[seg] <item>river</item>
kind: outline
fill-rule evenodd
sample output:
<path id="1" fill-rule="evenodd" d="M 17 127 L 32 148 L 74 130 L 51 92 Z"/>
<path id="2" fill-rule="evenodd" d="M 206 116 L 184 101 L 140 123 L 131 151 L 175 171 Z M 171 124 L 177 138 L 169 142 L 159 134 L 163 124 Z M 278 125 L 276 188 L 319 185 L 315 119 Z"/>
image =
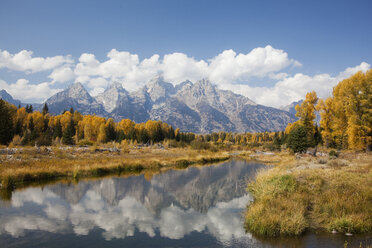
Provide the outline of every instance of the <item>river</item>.
<path id="1" fill-rule="evenodd" d="M 220 164 L 201 167 L 192 167 L 182 170 L 170 170 L 156 174 L 146 174 L 127 176 L 116 176 L 99 179 L 87 179 L 72 183 L 58 182 L 44 186 L 31 187 L 13 192 L 11 200 L 0 200 L 0 247 L 159 247 L 343 247 L 346 240 L 350 247 L 359 247 L 359 241 L 364 244 L 372 242 L 371 236 L 356 236 L 348 237 L 341 234 L 319 234 L 309 233 L 298 238 L 266 239 L 259 239 L 244 230 L 244 212 L 246 205 L 253 200 L 245 190 L 248 181 L 253 180 L 257 171 L 265 166 L 255 163 L 248 163 L 242 160 L 231 160 Z"/>

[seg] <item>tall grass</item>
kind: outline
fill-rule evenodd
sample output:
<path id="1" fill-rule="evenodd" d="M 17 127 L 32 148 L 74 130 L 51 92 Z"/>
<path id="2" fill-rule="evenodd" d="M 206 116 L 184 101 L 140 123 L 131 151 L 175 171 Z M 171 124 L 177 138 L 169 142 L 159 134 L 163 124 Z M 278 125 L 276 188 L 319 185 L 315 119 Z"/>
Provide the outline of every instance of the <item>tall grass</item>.
<path id="1" fill-rule="evenodd" d="M 255 182 L 248 184 L 248 190 L 253 196 L 255 200 L 247 209 L 245 219 L 245 225 L 248 230 L 258 235 L 267 236 L 298 235 L 310 229 L 320 229 L 339 232 L 360 233 L 372 232 L 372 176 L 371 153 L 366 162 L 351 160 L 351 165 L 339 167 L 329 166 L 323 169 L 301 168 L 295 165 L 279 165 L 274 168 L 259 172 Z"/>
<path id="2" fill-rule="evenodd" d="M 217 162 L 229 159 L 228 153 L 213 153 L 209 151 L 196 151 L 185 148 L 175 148 L 166 150 L 154 149 L 141 149 L 133 150 L 129 153 L 126 152 L 121 154 L 117 153 L 86 151 L 71 149 L 62 149 L 54 148 L 53 154 L 40 154 L 32 150 L 26 150 L 22 153 L 14 155 L 14 159 L 1 162 L 0 171 L 1 188 L 11 189 L 20 184 L 28 183 L 41 180 L 48 180 L 60 178 L 76 178 L 100 176 L 110 174 L 116 174 L 136 172 L 140 172 L 144 170 L 158 170 L 162 168 L 175 167 L 186 167 L 192 164 L 200 164 Z"/>

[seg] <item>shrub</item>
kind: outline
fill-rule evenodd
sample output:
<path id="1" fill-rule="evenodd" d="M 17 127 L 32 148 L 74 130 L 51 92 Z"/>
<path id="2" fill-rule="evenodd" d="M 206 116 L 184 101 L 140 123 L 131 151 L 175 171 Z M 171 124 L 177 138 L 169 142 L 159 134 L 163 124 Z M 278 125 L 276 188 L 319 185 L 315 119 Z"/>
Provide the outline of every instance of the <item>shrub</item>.
<path id="1" fill-rule="evenodd" d="M 85 139 L 80 140 L 77 144 L 79 146 L 92 146 L 93 144 L 94 143 L 90 141 Z"/>
<path id="2" fill-rule="evenodd" d="M 22 140 L 20 136 L 19 135 L 15 135 L 13 138 L 12 142 L 9 144 L 9 147 L 14 146 L 20 146 L 22 144 Z"/>
<path id="3" fill-rule="evenodd" d="M 38 138 L 36 140 L 36 144 L 39 146 L 51 146 L 52 144 L 52 137 L 46 134 L 42 135 Z"/>
<path id="4" fill-rule="evenodd" d="M 207 142 L 205 142 L 197 140 L 193 140 L 190 144 L 192 148 L 193 149 L 197 150 L 201 150 L 203 149 L 205 150 L 210 149 L 211 145 Z"/>
<path id="5" fill-rule="evenodd" d="M 329 156 L 332 157 L 338 157 L 339 155 L 339 153 L 334 150 L 332 150 L 329 152 Z"/>

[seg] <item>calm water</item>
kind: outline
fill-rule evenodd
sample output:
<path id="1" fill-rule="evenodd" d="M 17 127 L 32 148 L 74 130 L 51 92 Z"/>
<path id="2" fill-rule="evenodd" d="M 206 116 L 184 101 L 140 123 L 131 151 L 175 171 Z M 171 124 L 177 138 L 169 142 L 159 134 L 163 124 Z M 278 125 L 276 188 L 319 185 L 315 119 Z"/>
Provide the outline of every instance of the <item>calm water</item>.
<path id="1" fill-rule="evenodd" d="M 256 171 L 263 165 L 234 160 L 222 164 L 197 168 L 193 167 L 183 170 L 171 170 L 151 177 L 143 175 L 126 177 L 115 177 L 98 180 L 88 180 L 73 184 L 58 183 L 43 187 L 31 187 L 24 190 L 14 192 L 10 201 L 0 201 L 0 247 L 159 247 L 342 247 L 346 239 L 349 243 L 349 247 L 359 247 L 359 243 L 372 244 L 372 237 L 365 237 L 323 234 L 309 234 L 297 239 L 260 240 L 245 232 L 243 225 L 243 213 L 246 205 L 252 200 L 245 190 L 247 181 L 254 179 Z"/>

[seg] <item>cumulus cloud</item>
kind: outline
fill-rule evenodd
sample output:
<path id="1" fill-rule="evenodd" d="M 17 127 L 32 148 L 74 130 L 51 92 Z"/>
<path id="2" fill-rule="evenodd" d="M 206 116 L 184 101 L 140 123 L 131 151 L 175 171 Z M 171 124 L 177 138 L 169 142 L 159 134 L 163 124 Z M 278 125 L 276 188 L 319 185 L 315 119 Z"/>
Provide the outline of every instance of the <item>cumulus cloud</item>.
<path id="1" fill-rule="evenodd" d="M 270 75 L 275 72 L 277 72 L 291 65 L 296 66 L 301 65 L 298 61 L 288 58 L 288 54 L 282 50 L 276 49 L 268 45 L 263 48 L 256 48 L 247 54 L 237 54 L 232 50 L 227 50 L 218 55 L 210 61 L 209 67 L 210 71 L 208 78 L 212 81 L 218 83 L 222 83 L 247 80 L 252 77 L 264 77 Z"/>
<path id="2" fill-rule="evenodd" d="M 256 77 L 274 76 L 282 78 L 283 74 L 278 72 L 290 66 L 300 66 L 299 62 L 293 59 L 288 58 L 288 54 L 282 50 L 269 46 L 257 48 L 246 54 L 238 54 L 232 50 L 227 50 L 208 60 L 197 60 L 183 53 L 164 54 L 163 58 L 156 54 L 141 61 L 138 55 L 123 51 L 119 51 L 112 49 L 107 55 L 108 60 L 101 62 L 97 60 L 94 54 L 89 54 L 85 53 L 81 55 L 74 71 L 77 77 L 75 81 L 86 82 L 87 86 L 94 88 L 90 81 L 97 77 L 104 78 L 110 81 L 117 81 L 124 82 L 124 86 L 129 90 L 135 90 L 142 86 L 151 79 L 160 74 L 168 81 L 177 84 L 187 80 L 195 81 L 204 78 L 208 78 L 215 83 L 220 84 L 231 82 L 248 80 L 249 78 Z"/>
<path id="3" fill-rule="evenodd" d="M 71 56 L 63 56 L 45 57 L 47 58 L 39 57 L 33 57 L 33 52 L 31 51 L 23 50 L 15 54 L 12 54 L 5 50 L 0 50 L 0 68 L 7 68 L 11 70 L 19 71 L 23 71 L 27 73 L 33 73 L 53 69 L 67 63 L 68 64 L 74 63 Z"/>
<path id="4" fill-rule="evenodd" d="M 68 66 L 64 66 L 54 69 L 53 71 L 48 77 L 52 79 L 52 83 L 59 82 L 63 83 L 66 82 L 67 82 L 75 78 L 75 75 L 72 69 Z"/>
<path id="5" fill-rule="evenodd" d="M 277 107 L 285 106 L 294 101 L 304 99 L 306 93 L 315 90 L 319 98 L 325 98 L 331 95 L 333 88 L 337 83 L 346 78 L 359 71 L 363 71 L 364 72 L 370 68 L 370 64 L 363 62 L 360 65 L 347 68 L 336 76 L 332 76 L 328 74 L 319 74 L 311 76 L 300 73 L 298 73 L 292 76 L 287 76 L 279 81 L 272 87 L 253 87 L 243 84 L 233 84 L 229 83 L 220 85 L 223 89 L 235 91 L 234 92 L 248 97 L 257 103 L 268 106 Z"/>
<path id="6" fill-rule="evenodd" d="M 27 102 L 30 101 L 41 102 L 45 100 L 49 97 L 58 92 L 62 89 L 54 89 L 50 87 L 50 83 L 46 82 L 41 83 L 37 84 L 30 84 L 27 79 L 18 79 L 14 84 L 9 84 L 3 80 L 0 80 L 0 89 L 4 89 L 16 99 L 20 99 Z"/>

